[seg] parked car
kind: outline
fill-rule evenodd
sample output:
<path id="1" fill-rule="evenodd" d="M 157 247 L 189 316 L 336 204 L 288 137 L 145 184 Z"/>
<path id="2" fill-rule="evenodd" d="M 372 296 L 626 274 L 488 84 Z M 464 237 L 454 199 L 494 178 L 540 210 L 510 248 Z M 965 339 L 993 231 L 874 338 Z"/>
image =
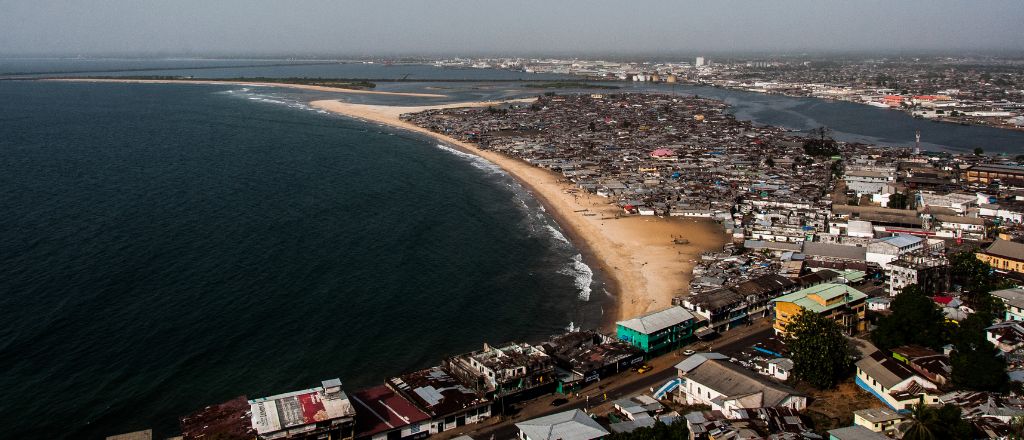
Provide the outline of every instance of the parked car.
<path id="1" fill-rule="evenodd" d="M 637 369 L 637 373 L 640 374 L 646 373 L 646 372 L 651 370 L 654 367 L 650 367 L 652 366 L 644 364 L 646 365 L 644 365 Z"/>
<path id="2" fill-rule="evenodd" d="M 560 406 L 565 404 L 568 403 L 568 399 L 562 398 L 557 398 L 552 401 L 550 405 L 553 406 Z"/>
<path id="3" fill-rule="evenodd" d="M 691 349 L 686 349 L 688 350 L 683 351 L 683 355 L 687 356 L 691 356 L 695 354 L 695 351 Z"/>

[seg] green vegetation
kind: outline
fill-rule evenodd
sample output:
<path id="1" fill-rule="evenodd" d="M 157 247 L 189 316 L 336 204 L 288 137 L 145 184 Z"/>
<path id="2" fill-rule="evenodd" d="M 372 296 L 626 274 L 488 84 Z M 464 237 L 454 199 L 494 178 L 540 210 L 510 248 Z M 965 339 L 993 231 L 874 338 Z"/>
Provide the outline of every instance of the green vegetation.
<path id="1" fill-rule="evenodd" d="M 948 341 L 949 329 L 942 312 L 934 301 L 930 298 L 916 285 L 911 285 L 904 288 L 901 293 L 896 296 L 890 306 L 891 314 L 878 320 L 878 327 L 871 333 L 871 339 L 879 349 L 886 350 L 905 345 L 911 344 L 924 346 L 938 350 Z"/>
<path id="2" fill-rule="evenodd" d="M 605 437 L 605 440 L 685 440 L 689 439 L 689 432 L 686 425 L 685 419 L 679 419 L 675 423 L 668 425 L 658 420 L 654 426 L 639 428 L 629 433 L 614 433 L 609 436 Z"/>
<path id="3" fill-rule="evenodd" d="M 984 150 L 980 147 L 976 147 L 973 151 L 974 155 L 979 156 L 983 155 L 984 154 Z"/>
<path id="4" fill-rule="evenodd" d="M 976 303 L 983 304 L 975 313 L 955 325 L 947 323 L 940 309 L 928 296 L 936 292 L 924 292 L 916 285 L 906 286 L 890 305 L 891 314 L 880 319 L 870 338 L 880 350 L 887 351 L 896 347 L 913 344 L 939 350 L 948 343 L 952 343 L 956 350 L 949 356 L 952 366 L 952 382 L 961 388 L 983 391 L 1005 391 L 1009 388 L 1005 361 L 997 355 L 997 350 L 986 338 L 985 330 L 1001 310 L 1001 303 L 990 296 L 987 290 L 982 290 L 985 300 L 975 299 Z M 979 268 L 962 256 L 953 256 L 959 259 L 955 264 L 959 264 L 961 275 L 967 266 L 978 275 Z"/>
<path id="5" fill-rule="evenodd" d="M 807 139 L 803 146 L 806 154 L 816 157 L 830 157 L 839 155 L 840 151 L 835 141 L 831 139 Z"/>
<path id="6" fill-rule="evenodd" d="M 965 303 L 980 313 L 985 314 L 992 318 L 997 317 L 1003 313 L 1004 309 L 1003 303 L 990 295 L 991 291 L 1012 287 L 1013 283 L 996 275 L 991 267 L 976 258 L 973 252 L 964 251 L 954 254 L 950 257 L 951 277 L 952 283 L 961 287 L 964 293 L 962 297 Z"/>
<path id="7" fill-rule="evenodd" d="M 908 198 L 905 194 L 897 192 L 891 195 L 889 199 L 888 206 L 889 208 L 898 209 L 908 209 Z"/>
<path id="8" fill-rule="evenodd" d="M 902 440 L 936 440 L 940 439 L 961 440 L 975 439 L 972 426 L 961 417 L 961 409 L 955 406 L 947 404 L 941 407 L 922 405 L 916 405 L 902 430 Z"/>
<path id="9" fill-rule="evenodd" d="M 618 89 L 621 87 L 601 84 L 595 84 L 576 81 L 559 81 L 557 82 L 550 82 L 534 84 L 529 85 L 530 88 L 557 89 Z"/>
<path id="10" fill-rule="evenodd" d="M 956 350 L 951 354 L 952 374 L 952 381 L 956 386 L 970 390 L 1004 392 L 1008 390 L 1009 385 L 1005 362 L 1002 357 L 997 357 L 998 351 L 986 338 L 986 329 L 992 322 L 989 316 L 980 312 L 971 315 L 960 323 L 960 327 L 953 337 L 953 342 Z"/>
<path id="11" fill-rule="evenodd" d="M 787 334 L 785 341 L 790 350 L 790 357 L 794 363 L 793 375 L 799 379 L 803 380 L 820 389 L 831 389 L 842 379 L 848 376 L 852 369 L 852 362 L 849 345 L 839 325 L 834 321 L 804 309 L 786 326 Z"/>

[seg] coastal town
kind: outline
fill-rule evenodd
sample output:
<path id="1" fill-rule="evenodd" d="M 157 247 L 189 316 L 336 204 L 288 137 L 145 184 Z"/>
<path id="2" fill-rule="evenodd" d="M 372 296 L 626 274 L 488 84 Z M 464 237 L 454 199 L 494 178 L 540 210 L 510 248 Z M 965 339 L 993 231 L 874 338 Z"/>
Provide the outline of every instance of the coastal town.
<path id="1" fill-rule="evenodd" d="M 703 85 L 762 93 L 846 101 L 906 112 L 915 117 L 936 121 L 1024 130 L 1024 65 L 1015 61 L 985 57 L 875 57 L 871 58 L 799 57 L 713 59 L 701 56 L 690 62 L 640 62 L 569 59 L 527 59 L 521 58 L 451 59 L 432 61 L 437 67 L 494 68 L 536 73 L 554 73 L 579 76 L 591 80 Z"/>
<path id="2" fill-rule="evenodd" d="M 642 218 L 709 223 L 726 239 L 724 246 L 704 252 L 693 263 L 688 285 L 667 304 L 617 321 L 610 329 L 570 329 L 542 341 L 481 341 L 480 350 L 457 354 L 438 353 L 435 366 L 384 378 L 380 385 L 349 391 L 338 378 L 268 397 L 241 397 L 202 408 L 180 419 L 181 439 L 416 439 L 427 438 L 553 440 L 656 438 L 723 439 L 852 439 L 917 438 L 924 431 L 942 434 L 930 438 L 1014 438 L 1024 430 L 1024 287 L 1024 157 L 922 151 L 918 145 L 893 148 L 834 141 L 825 128 L 807 136 L 735 119 L 722 101 L 696 97 L 645 93 L 569 94 L 546 93 L 535 100 L 470 107 L 456 105 L 401 114 L 402 122 L 557 175 L 567 195 L 589 198 L 609 209 L 599 214 L 580 209 L 578 217 L 601 215 L 607 223 Z M 155 438 L 150 430 L 108 437 L 119 440 Z M 672 246 L 687 246 L 691 237 L 673 237 Z"/>

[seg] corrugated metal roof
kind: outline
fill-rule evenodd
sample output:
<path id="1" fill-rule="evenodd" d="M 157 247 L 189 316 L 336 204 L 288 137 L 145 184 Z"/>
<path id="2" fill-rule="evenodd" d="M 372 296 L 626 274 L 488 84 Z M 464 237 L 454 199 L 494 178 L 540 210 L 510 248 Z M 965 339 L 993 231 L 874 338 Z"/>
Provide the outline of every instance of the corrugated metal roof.
<path id="1" fill-rule="evenodd" d="M 663 310 L 658 311 L 633 319 L 617 322 L 617 324 L 644 334 L 652 334 L 662 330 L 685 322 L 694 319 L 694 315 L 685 309 L 679 306 L 674 306 Z"/>
<path id="2" fill-rule="evenodd" d="M 706 361 L 709 360 L 726 360 L 730 357 L 714 352 L 709 352 L 705 353 L 698 353 L 690 356 L 679 363 L 674 367 L 686 373 L 698 367 Z"/>
<path id="3" fill-rule="evenodd" d="M 594 420 L 580 410 L 572 410 L 518 423 L 515 425 L 531 440 L 590 440 L 611 434 Z"/>

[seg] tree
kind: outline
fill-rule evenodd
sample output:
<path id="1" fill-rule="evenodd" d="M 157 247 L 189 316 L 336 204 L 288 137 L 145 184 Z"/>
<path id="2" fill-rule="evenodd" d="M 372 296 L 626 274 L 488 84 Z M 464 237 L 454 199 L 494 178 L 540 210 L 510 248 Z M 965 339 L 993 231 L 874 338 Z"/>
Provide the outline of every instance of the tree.
<path id="1" fill-rule="evenodd" d="M 790 350 L 790 356 L 794 363 L 793 374 L 798 378 L 807 382 L 820 389 L 833 388 L 839 380 L 848 375 L 852 366 L 849 345 L 839 325 L 834 321 L 804 308 L 786 327 L 787 333 L 785 341 Z"/>
<path id="2" fill-rule="evenodd" d="M 615 433 L 604 438 L 607 440 L 686 440 L 690 438 L 685 419 L 681 418 L 669 426 L 660 421 L 655 422 L 654 426 L 650 427 L 642 427 L 628 433 Z"/>
<path id="3" fill-rule="evenodd" d="M 981 313 L 976 313 L 961 322 L 959 330 L 954 334 L 953 341 L 955 349 L 951 356 L 952 372 L 951 376 L 953 383 L 959 387 L 972 390 L 983 391 L 1005 392 L 1009 386 L 1005 361 L 998 356 L 998 351 L 987 339 L 985 330 L 991 323 L 991 317 Z"/>
<path id="4" fill-rule="evenodd" d="M 766 166 L 770 168 L 774 168 L 776 164 L 772 157 L 768 157 L 766 160 Z"/>
<path id="5" fill-rule="evenodd" d="M 902 434 L 902 440 L 937 440 L 941 439 L 960 440 L 968 440 L 973 438 L 973 430 L 970 424 L 962 418 L 960 408 L 950 404 L 939 407 L 928 406 L 921 404 L 915 405 L 909 419 L 901 424 L 898 429 Z"/>
<path id="6" fill-rule="evenodd" d="M 983 155 L 984 154 L 984 150 L 980 147 L 976 147 L 973 151 L 974 155 L 979 156 Z"/>
<path id="7" fill-rule="evenodd" d="M 898 192 L 893 194 L 889 196 L 888 208 L 899 209 L 907 209 L 907 205 L 908 197 L 904 194 Z"/>
<path id="8" fill-rule="evenodd" d="M 895 298 L 890 306 L 891 314 L 882 318 L 878 322 L 878 326 L 871 334 L 872 340 L 879 349 L 886 350 L 905 345 L 914 344 L 939 349 L 948 341 L 948 328 L 943 313 L 936 304 L 916 285 L 908 285 Z"/>
<path id="9" fill-rule="evenodd" d="M 990 266 L 976 258 L 973 252 L 964 251 L 951 255 L 950 260 L 950 273 L 953 284 L 961 286 L 964 293 L 963 298 L 965 303 L 979 312 L 996 316 L 1002 313 L 1002 302 L 991 297 L 990 291 L 1012 287 L 1012 283 L 996 275 Z"/>

